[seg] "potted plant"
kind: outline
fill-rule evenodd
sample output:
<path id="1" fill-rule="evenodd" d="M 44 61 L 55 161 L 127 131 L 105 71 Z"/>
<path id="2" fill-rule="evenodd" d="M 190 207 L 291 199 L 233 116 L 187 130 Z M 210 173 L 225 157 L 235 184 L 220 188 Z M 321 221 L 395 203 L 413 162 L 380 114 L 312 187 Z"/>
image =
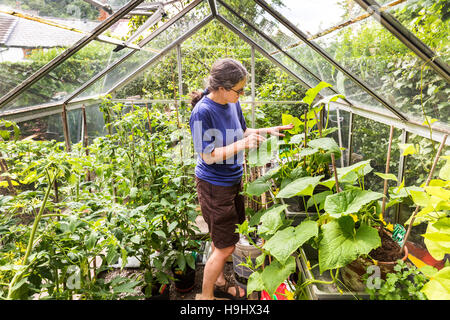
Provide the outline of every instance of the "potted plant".
<path id="1" fill-rule="evenodd" d="M 420 187 L 414 186 L 404 187 L 404 180 L 398 187 L 392 188 L 389 193 L 391 199 L 387 205 L 409 200 L 415 205 L 415 210 L 405 224 L 408 228 L 404 237 L 400 238 L 402 246 L 406 248 L 406 244 L 412 228 L 413 227 L 423 223 L 427 224 L 426 232 L 423 234 L 425 246 L 432 257 L 437 260 L 442 260 L 449 251 L 448 239 L 450 234 L 450 193 L 449 189 L 450 183 L 450 156 L 440 156 L 442 150 L 445 143 L 446 136 L 438 149 L 432 166 L 427 179 Z M 426 295 L 427 299 L 447 299 L 450 297 L 446 289 L 446 284 L 450 279 L 450 266 L 446 265 L 440 270 L 430 267 L 421 269 L 427 278 L 428 282 L 426 282 L 420 292 Z M 404 146 L 404 155 L 413 154 L 418 150 L 413 145 L 409 144 Z M 437 177 L 433 179 L 433 175 L 439 159 L 442 159 L 446 161 L 440 170 Z"/>
<path id="2" fill-rule="evenodd" d="M 200 243 L 196 238 L 196 232 L 200 231 L 195 224 L 195 220 L 198 214 L 196 210 L 195 200 L 196 194 L 192 192 L 193 188 L 192 176 L 186 173 L 190 168 L 190 164 L 175 164 L 170 170 L 171 173 L 165 178 L 168 178 L 166 187 L 161 193 L 161 198 L 160 203 L 164 212 L 165 220 L 163 229 L 168 236 L 167 240 L 169 244 L 168 255 L 168 262 L 171 267 L 175 281 L 175 289 L 180 292 L 187 292 L 192 290 L 195 283 L 196 267 L 196 254 L 200 247 Z"/>
<path id="3" fill-rule="evenodd" d="M 273 183 L 275 195 L 281 189 L 285 190 L 279 196 L 281 203 L 288 204 L 287 215 L 299 215 L 303 218 L 309 215 L 308 212 L 315 212 L 317 208 L 313 200 L 325 198 L 330 192 L 325 186 L 318 185 L 318 181 L 328 180 L 331 176 L 330 166 L 332 153 L 337 160 L 341 155 L 341 151 L 335 140 L 326 136 L 333 132 L 337 128 L 328 128 L 328 121 L 324 125 L 320 115 L 324 112 L 324 105 L 344 96 L 338 95 L 334 96 L 325 101 L 320 101 L 314 105 L 312 104 L 320 90 L 331 85 L 322 81 L 315 87 L 306 92 L 303 102 L 307 105 L 307 109 L 300 118 L 287 114 L 282 114 L 282 125 L 293 123 L 294 127 L 286 133 L 282 141 L 275 137 L 268 139 L 257 149 L 249 152 L 249 164 L 255 166 L 264 166 L 274 158 L 274 152 L 277 153 L 275 166 L 261 177 L 246 185 L 245 193 L 250 196 L 258 196 L 265 192 L 270 191 Z M 303 190 L 297 190 L 299 186 L 304 186 Z"/>
<path id="4" fill-rule="evenodd" d="M 335 270 L 332 276 L 334 282 L 339 281 L 338 276 L 339 269 L 347 266 L 360 258 L 373 264 L 374 258 L 384 260 L 376 254 L 388 243 L 396 245 L 385 233 L 385 225 L 378 200 L 383 199 L 383 194 L 364 189 L 364 176 L 371 171 L 370 160 L 362 161 L 348 167 L 333 169 L 334 176 L 327 172 L 330 163 L 341 153 L 333 139 L 321 138 L 309 140 L 306 135 L 302 146 L 296 146 L 299 157 L 293 161 L 287 160 L 281 163 L 279 167 L 271 169 L 264 175 L 247 186 L 246 190 L 247 194 L 258 195 L 270 190 L 273 181 L 280 177 L 286 179 L 286 172 L 288 172 L 287 180 L 276 183 L 277 188 L 274 193 L 275 208 L 280 208 L 280 212 L 273 208 L 273 216 L 263 212 L 257 216 L 270 221 L 271 232 L 259 232 L 266 242 L 262 247 L 262 260 L 266 255 L 274 258 L 270 265 L 259 271 L 252 274 L 252 284 L 257 288 L 264 287 L 266 268 L 276 270 L 280 274 L 289 270 L 294 272 L 296 264 L 292 255 L 305 243 L 309 243 L 318 253 L 318 262 L 320 273 Z M 317 215 L 307 215 L 307 219 L 295 226 L 291 225 L 293 220 L 283 218 L 282 212 L 286 209 L 280 200 L 300 195 L 310 197 L 308 200 L 315 210 Z M 258 165 L 265 162 L 271 157 L 260 152 Z M 315 194 L 316 187 L 320 185 L 328 189 Z M 396 256 L 388 260 L 395 260 L 408 256 L 406 251 L 400 257 Z M 289 121 L 293 120 L 300 128 L 301 122 L 290 117 Z M 274 149 L 263 145 L 262 149 L 270 151 Z M 299 175 L 292 179 L 288 177 L 293 173 Z M 358 281 L 362 274 L 357 274 Z M 268 139 L 267 144 L 274 143 Z M 397 255 L 398 248 L 393 249 Z M 308 119 L 307 112 L 304 119 Z"/>

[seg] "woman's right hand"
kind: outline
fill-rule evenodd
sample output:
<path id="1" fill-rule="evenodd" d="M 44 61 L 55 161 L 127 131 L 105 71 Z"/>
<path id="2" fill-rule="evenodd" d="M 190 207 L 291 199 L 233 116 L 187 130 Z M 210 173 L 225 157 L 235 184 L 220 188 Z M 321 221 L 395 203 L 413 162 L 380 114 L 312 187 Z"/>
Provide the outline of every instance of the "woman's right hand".
<path id="1" fill-rule="evenodd" d="M 244 147 L 246 149 L 253 149 L 258 147 L 262 142 L 266 140 L 266 138 L 258 134 L 254 133 L 252 133 L 243 139 Z"/>

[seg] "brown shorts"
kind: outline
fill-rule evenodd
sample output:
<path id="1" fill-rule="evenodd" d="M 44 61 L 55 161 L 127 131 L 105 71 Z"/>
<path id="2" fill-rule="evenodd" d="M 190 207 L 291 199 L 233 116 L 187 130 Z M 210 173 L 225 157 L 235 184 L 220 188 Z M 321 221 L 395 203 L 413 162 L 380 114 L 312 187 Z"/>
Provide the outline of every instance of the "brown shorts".
<path id="1" fill-rule="evenodd" d="M 242 183 L 231 186 L 220 186 L 212 184 L 196 177 L 196 185 L 199 202 L 204 220 L 208 226 L 209 232 L 214 246 L 220 249 L 235 245 L 239 240 L 239 234 L 235 232 L 236 228 L 236 224 L 242 224 L 245 220 L 245 210 L 244 197 L 240 193 L 242 190 Z"/>

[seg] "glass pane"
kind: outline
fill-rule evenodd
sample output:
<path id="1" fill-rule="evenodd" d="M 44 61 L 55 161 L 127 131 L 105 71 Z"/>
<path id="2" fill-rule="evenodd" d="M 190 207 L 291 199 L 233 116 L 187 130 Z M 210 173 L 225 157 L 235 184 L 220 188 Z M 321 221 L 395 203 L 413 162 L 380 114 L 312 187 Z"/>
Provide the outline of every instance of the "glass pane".
<path id="1" fill-rule="evenodd" d="M 100 103 L 95 103 L 97 104 L 87 105 L 85 109 L 86 113 L 86 124 L 87 122 L 86 128 L 88 139 L 89 144 L 97 137 L 106 135 L 107 133 L 104 126 L 105 125 L 104 121 L 103 114 L 100 110 Z"/>
<path id="2" fill-rule="evenodd" d="M 5 109 L 14 109 L 26 106 L 45 103 L 50 101 L 59 100 L 64 98 L 106 67 L 107 65 L 112 63 L 129 51 L 131 49 L 124 49 L 115 53 L 112 49 L 116 49 L 116 45 L 92 41 L 73 56 L 56 68 L 49 74 L 45 76 L 22 94 L 18 98 L 7 105 Z M 16 69 L 19 76 L 8 82 L 8 86 L 1 89 L 1 94 L 5 94 L 52 59 L 63 52 L 63 48 L 58 49 L 52 49 L 48 52 L 42 51 L 38 51 L 31 57 L 32 63 L 32 68 L 26 67 L 20 65 Z M 125 36 L 128 29 L 128 20 L 121 20 L 103 34 L 119 39 Z M 183 25 L 179 23 L 169 31 L 174 35 L 177 27 L 182 31 L 186 29 L 188 22 L 194 23 L 203 16 L 197 11 L 182 19 Z M 135 59 L 139 65 L 146 61 L 154 55 L 155 51 L 147 47 L 148 52 L 140 52 Z M 164 7 L 168 14 L 167 18 L 171 17 L 181 10 L 179 3 Z M 85 96 L 104 92 L 103 83 L 99 82 L 94 87 L 83 94 Z M 1 69 L 9 70 L 12 66 L 8 65 Z M 130 71 L 134 71 L 138 66 L 134 66 Z M 113 77 L 109 82 L 118 80 Z M 64 74 L 60 74 L 62 70 L 66 70 Z M 20 72 L 25 68 L 27 72 Z M 108 84 L 107 82 L 105 88 L 108 89 Z M 203 4 L 203 12 L 205 8 Z M 130 68 L 130 64 L 126 67 Z"/>
<path id="3" fill-rule="evenodd" d="M 338 110 L 334 105 L 330 105 L 329 111 L 328 122 L 328 128 L 334 128 L 338 129 L 330 135 L 337 143 L 340 148 L 345 148 L 342 152 L 342 156 L 336 162 L 336 167 L 343 167 L 347 166 L 346 157 L 348 150 L 348 140 L 349 126 L 350 114 L 347 112 L 342 110 Z M 327 117 L 325 114 L 325 121 L 327 121 Z"/>
<path id="4" fill-rule="evenodd" d="M 448 40 L 450 36 L 450 19 L 445 18 L 448 13 L 448 1 L 444 0 L 437 1 L 415 0 L 409 0 L 389 9 L 388 12 L 392 14 L 398 21 L 429 47 L 446 62 L 450 64 L 450 48 Z"/>
<path id="5" fill-rule="evenodd" d="M 135 73 L 138 69 L 141 66 L 162 51 L 167 46 L 173 43 L 178 37 L 192 29 L 196 25 L 207 16 L 209 11 L 205 8 L 205 4 L 201 3 L 195 8 L 173 24 L 152 40 L 139 51 L 133 54 L 123 62 L 98 80 L 86 91 L 81 94 L 81 96 L 90 96 L 96 94 L 103 94 L 107 92 L 121 81 Z M 165 73 L 168 71 L 160 71 Z M 176 65 L 174 67 L 176 71 Z"/>
<path id="6" fill-rule="evenodd" d="M 140 50 L 135 53 L 130 55 L 126 60 L 119 64 L 113 69 L 97 80 L 87 90 L 80 94 L 80 97 L 86 97 L 94 95 L 106 93 L 110 89 L 117 83 L 131 74 L 136 70 L 143 64 L 156 55 L 155 53 L 143 50 Z M 125 49 L 119 52 L 124 56 L 120 58 L 122 58 L 129 54 L 129 49 Z M 112 59 L 110 60 L 114 62 L 108 64 L 108 66 L 112 65 L 115 61 Z M 118 59 L 114 59 L 117 61 Z"/>
<path id="7" fill-rule="evenodd" d="M 110 45 L 96 41 L 92 41 L 68 59 L 57 66 L 21 94 L 14 100 L 4 107 L 4 110 L 21 108 L 27 106 L 48 103 L 62 100 L 96 74 L 105 68 L 112 57 L 117 57 L 118 54 L 111 53 L 116 45 Z M 57 55 L 62 53 L 64 49 L 53 49 L 53 51 L 46 53 L 37 53 L 33 58 L 41 64 L 39 65 L 44 65 L 51 59 Z M 124 54 L 121 51 L 120 55 Z"/>
<path id="8" fill-rule="evenodd" d="M 450 120 L 450 111 L 448 97 L 450 90 L 450 85 L 427 66 L 394 36 L 373 19 L 366 19 L 350 26 L 314 40 L 313 41 L 320 46 L 334 59 L 350 72 L 363 81 L 374 91 L 382 97 L 392 106 L 406 115 L 423 121 L 425 111 L 426 115 L 446 123 Z"/>
<path id="9" fill-rule="evenodd" d="M 238 29 L 244 33 L 248 37 L 259 45 L 269 53 L 277 60 L 286 66 L 309 86 L 313 87 L 321 81 L 311 73 L 310 73 L 297 63 L 282 53 L 276 53 L 278 52 L 277 48 L 270 43 L 249 26 L 230 11 L 223 6 L 218 5 L 219 13 L 223 16 Z M 253 21 L 254 24 L 269 37 L 276 41 L 279 41 L 284 44 L 292 43 L 296 39 L 286 35 L 281 31 L 277 31 L 275 36 L 273 31 L 275 23 L 274 21 L 267 22 L 268 21 Z M 270 26 L 269 32 L 260 28 Z M 241 3 L 241 8 L 233 8 L 237 11 L 244 8 Z M 262 25 L 257 25 L 258 23 Z"/>
<path id="10" fill-rule="evenodd" d="M 178 89 L 178 82 L 177 59 L 175 50 L 171 50 L 170 52 L 150 66 L 140 75 L 116 92 L 115 98 L 120 99 L 124 99 L 130 97 L 139 97 L 143 99 L 156 99 L 160 100 L 171 99 L 175 99 L 176 93 Z"/>
<path id="11" fill-rule="evenodd" d="M 365 12 L 356 2 L 352 1 L 324 0 L 307 1 L 289 0 L 283 0 L 282 2 L 274 0 L 269 0 L 268 3 L 291 22 L 310 36 L 317 34 L 331 27 L 337 26 L 337 25 L 360 15 Z"/>
<path id="12" fill-rule="evenodd" d="M 202 2 L 193 9 L 186 14 L 180 19 L 165 30 L 149 43 L 144 47 L 155 50 L 158 52 L 163 49 L 174 41 L 179 37 L 186 33 L 210 14 L 210 7 L 206 2 Z"/>
<path id="13" fill-rule="evenodd" d="M 373 171 L 365 176 L 364 180 L 366 189 L 382 193 L 384 188 L 384 180 L 374 174 L 376 172 L 385 173 L 390 131 L 390 127 L 381 123 L 354 114 L 353 133 L 352 156 L 352 164 L 370 159 Z M 389 172 L 397 177 L 400 155 L 400 150 L 398 144 L 401 140 L 401 130 L 394 129 L 393 139 L 391 149 Z M 390 187 L 398 184 L 394 181 L 388 181 Z"/>
<path id="14" fill-rule="evenodd" d="M 62 123 L 61 114 L 60 113 L 51 115 L 30 120 L 17 123 L 21 131 L 22 138 L 33 136 L 33 140 L 55 140 L 59 142 L 64 141 L 64 135 L 62 127 Z"/>

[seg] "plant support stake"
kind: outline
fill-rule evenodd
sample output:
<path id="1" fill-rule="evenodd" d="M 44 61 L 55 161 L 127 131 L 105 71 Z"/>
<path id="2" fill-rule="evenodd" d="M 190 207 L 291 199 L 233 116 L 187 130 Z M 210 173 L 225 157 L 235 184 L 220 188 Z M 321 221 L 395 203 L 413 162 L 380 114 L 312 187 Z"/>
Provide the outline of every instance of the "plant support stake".
<path id="1" fill-rule="evenodd" d="M 386 165 L 385 173 L 387 174 L 389 173 L 390 159 L 391 153 L 391 149 L 394 131 L 394 127 L 392 125 L 390 128 L 390 132 L 388 148 L 387 154 Z M 388 180 L 386 179 L 384 179 L 384 189 L 383 193 L 384 195 L 382 203 L 382 216 L 384 220 L 385 209 L 386 203 L 386 198 L 388 187 Z"/>
<path id="2" fill-rule="evenodd" d="M 338 181 L 337 172 L 335 161 L 335 157 L 333 153 L 331 153 L 332 164 L 333 172 L 335 180 L 336 186 L 336 192 L 338 193 L 340 192 L 339 185 Z"/>
<path id="3" fill-rule="evenodd" d="M 428 186 L 430 182 L 434 172 L 435 168 L 440 157 L 440 153 L 441 153 L 446 141 L 448 135 L 444 135 L 443 139 L 437 152 L 432 166 L 430 170 L 430 172 L 426 181 L 425 186 Z M 411 218 L 411 220 L 408 226 L 408 227 L 400 252 L 403 252 L 403 249 L 406 243 L 410 233 L 413 224 L 416 216 L 421 206 L 417 205 L 415 210 Z"/>

